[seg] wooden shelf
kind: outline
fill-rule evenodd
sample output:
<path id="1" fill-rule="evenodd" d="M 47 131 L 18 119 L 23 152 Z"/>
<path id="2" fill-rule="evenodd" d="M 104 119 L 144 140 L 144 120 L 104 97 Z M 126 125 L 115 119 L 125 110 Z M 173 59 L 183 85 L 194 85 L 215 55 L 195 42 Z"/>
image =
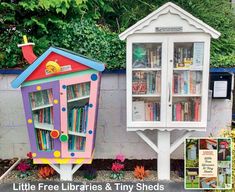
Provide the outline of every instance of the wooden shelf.
<path id="1" fill-rule="evenodd" d="M 203 95 L 199 94 L 174 94 L 171 96 L 176 97 L 200 97 Z"/>
<path id="2" fill-rule="evenodd" d="M 40 123 L 36 122 L 35 124 L 34 122 L 34 127 L 38 129 L 41 129 L 51 131 L 54 129 L 54 125 L 52 124 L 44 123 Z"/>
<path id="3" fill-rule="evenodd" d="M 173 68 L 174 71 L 201 71 L 204 69 L 200 68 L 194 68 L 196 69 L 192 68 Z"/>
<path id="4" fill-rule="evenodd" d="M 132 71 L 161 71 L 161 68 L 132 68 Z"/>
<path id="5" fill-rule="evenodd" d="M 72 131 L 68 131 L 68 134 L 77 136 L 86 137 L 86 133 L 81 133 Z"/>
<path id="6" fill-rule="evenodd" d="M 40 106 L 33 108 L 32 107 L 32 111 L 39 110 L 45 108 L 52 107 L 54 105 L 52 104 L 48 104 Z"/>
<path id="7" fill-rule="evenodd" d="M 82 100 L 87 99 L 91 96 L 88 95 L 86 96 L 79 97 L 77 98 L 69 99 L 68 102 L 72 102 Z"/>
<path id="8" fill-rule="evenodd" d="M 136 94 L 132 95 L 132 97 L 159 97 L 162 95 L 158 94 Z"/>

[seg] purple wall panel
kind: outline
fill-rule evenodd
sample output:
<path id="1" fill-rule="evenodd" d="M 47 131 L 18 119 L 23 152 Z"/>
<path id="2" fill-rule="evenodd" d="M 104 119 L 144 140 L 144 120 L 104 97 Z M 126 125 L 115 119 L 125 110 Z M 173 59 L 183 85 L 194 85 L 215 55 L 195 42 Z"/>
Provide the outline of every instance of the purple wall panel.
<path id="1" fill-rule="evenodd" d="M 32 119 L 33 121 L 33 116 L 31 108 L 30 100 L 29 95 L 31 92 L 35 92 L 37 91 L 36 87 L 41 85 L 41 90 L 53 89 L 52 90 L 53 96 L 53 100 L 56 99 L 60 101 L 59 81 L 53 81 L 55 82 L 50 82 L 21 88 L 24 106 L 26 122 L 27 124 L 29 138 L 32 152 L 37 154 L 36 158 L 53 158 L 54 156 L 53 152 L 56 150 L 60 151 L 61 149 L 61 144 L 58 138 L 54 140 L 54 150 L 52 151 L 42 151 L 37 147 L 36 136 L 36 132 L 34 126 L 34 122 L 30 123 L 28 123 L 28 119 Z M 60 132 L 60 103 L 53 105 L 54 123 L 54 129 L 56 129 Z"/>

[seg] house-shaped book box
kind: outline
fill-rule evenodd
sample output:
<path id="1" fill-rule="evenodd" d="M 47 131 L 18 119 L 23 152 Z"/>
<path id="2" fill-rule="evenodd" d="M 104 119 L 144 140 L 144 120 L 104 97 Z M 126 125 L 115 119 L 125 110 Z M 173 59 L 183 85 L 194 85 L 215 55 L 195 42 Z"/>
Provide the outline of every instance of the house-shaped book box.
<path id="1" fill-rule="evenodd" d="M 53 166 L 57 171 L 61 171 L 62 165 L 75 164 L 81 165 L 91 163 L 93 155 L 94 149 L 98 103 L 101 74 L 105 67 L 103 63 L 98 62 L 64 49 L 52 47 L 45 51 L 42 55 L 37 58 L 32 51 L 32 47 L 33 43 L 26 43 L 18 46 L 22 48 L 25 59 L 32 64 L 16 78 L 12 83 L 12 88 L 17 88 L 21 86 L 25 115 L 28 131 L 33 159 L 35 164 L 59 164 L 60 166 Z M 64 172 L 72 171 L 72 166 L 65 168 Z M 71 174 L 63 180 L 71 180 Z"/>

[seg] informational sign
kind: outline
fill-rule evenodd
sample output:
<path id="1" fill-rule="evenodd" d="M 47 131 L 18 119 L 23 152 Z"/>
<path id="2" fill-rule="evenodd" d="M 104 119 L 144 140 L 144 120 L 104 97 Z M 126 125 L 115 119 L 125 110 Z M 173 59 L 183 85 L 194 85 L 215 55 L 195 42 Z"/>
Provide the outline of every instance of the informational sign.
<path id="1" fill-rule="evenodd" d="M 189 138 L 185 140 L 185 189 L 231 189 L 232 185 L 232 165 L 231 142 L 232 142 L 230 138 Z"/>
<path id="2" fill-rule="evenodd" d="M 214 92 L 214 97 L 226 97 L 227 95 L 227 90 L 228 82 L 226 81 L 214 81 L 214 87 L 213 94 Z"/>

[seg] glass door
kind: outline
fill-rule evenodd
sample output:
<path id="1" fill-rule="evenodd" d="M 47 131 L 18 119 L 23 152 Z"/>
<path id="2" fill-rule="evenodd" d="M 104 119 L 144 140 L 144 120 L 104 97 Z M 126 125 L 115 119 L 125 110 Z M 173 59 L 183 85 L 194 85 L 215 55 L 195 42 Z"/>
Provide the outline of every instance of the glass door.
<path id="1" fill-rule="evenodd" d="M 31 146 L 31 150 L 34 158 L 46 157 L 53 158 L 55 151 L 60 151 L 60 143 L 58 138 L 60 129 L 59 110 L 59 81 L 55 82 L 52 82 L 39 85 L 36 85 L 28 87 L 23 87 L 22 90 L 23 97 L 27 123 L 29 135 Z"/>
<path id="2" fill-rule="evenodd" d="M 165 63 L 163 64 L 163 48 L 166 44 L 161 41 L 157 42 L 150 42 L 132 43 L 131 80 L 131 88 L 130 93 L 132 106 L 131 121 L 133 126 L 155 127 L 159 125 L 164 122 L 162 113 L 163 113 L 162 97 L 163 85 L 163 81 L 162 74 L 166 67 Z"/>
<path id="3" fill-rule="evenodd" d="M 181 42 L 169 41 L 169 54 L 170 52 L 168 67 L 169 80 L 168 89 L 169 87 L 168 96 L 168 124 L 172 126 L 179 125 L 183 127 L 188 127 L 186 126 L 192 127 L 201 122 L 202 114 L 203 78 L 204 46 L 204 42 L 196 41 Z"/>
<path id="4" fill-rule="evenodd" d="M 60 80 L 61 104 L 62 105 L 61 120 L 62 140 L 61 138 L 62 152 L 62 157 L 67 158 L 77 158 L 79 157 L 86 158 L 90 157 L 93 149 L 93 143 L 95 135 L 95 126 L 96 110 L 98 90 L 98 78 L 99 78 L 97 74 L 87 75 L 68 79 Z"/>

